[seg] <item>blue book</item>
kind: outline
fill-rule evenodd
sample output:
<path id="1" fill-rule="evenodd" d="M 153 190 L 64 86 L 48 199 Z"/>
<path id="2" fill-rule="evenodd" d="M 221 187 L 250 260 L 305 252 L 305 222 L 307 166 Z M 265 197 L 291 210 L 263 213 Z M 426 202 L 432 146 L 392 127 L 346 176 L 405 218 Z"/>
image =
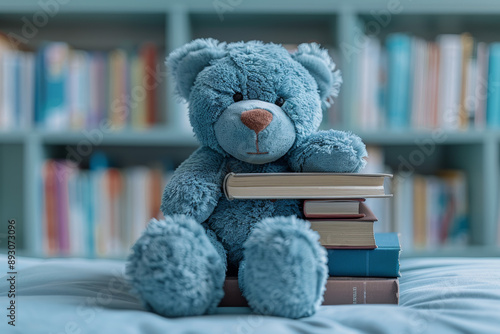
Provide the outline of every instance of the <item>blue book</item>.
<path id="1" fill-rule="evenodd" d="M 34 114 L 34 123 L 38 126 L 43 126 L 45 119 L 44 100 L 43 98 L 46 94 L 43 83 L 44 79 L 43 74 L 44 53 L 40 50 L 36 53 L 35 60 L 35 86 L 34 109 L 35 109 Z"/>
<path id="2" fill-rule="evenodd" d="M 401 129 L 408 128 L 410 123 L 410 107 L 411 71 L 411 50 L 412 38 L 404 34 L 392 34 L 387 39 L 386 44 L 388 64 L 387 73 L 388 71 L 387 86 L 387 124 L 389 128 L 396 129 Z"/>
<path id="3" fill-rule="evenodd" d="M 495 127 L 500 127 L 500 43 L 491 43 L 489 50 L 488 85 L 487 108 L 486 115 L 487 113 L 487 122 L 488 126 Z"/>
<path id="4" fill-rule="evenodd" d="M 90 171 L 104 170 L 105 169 L 109 168 L 109 161 L 107 156 L 104 152 L 100 151 L 95 151 L 91 156 L 89 160 L 89 167 Z"/>
<path id="5" fill-rule="evenodd" d="M 375 237 L 377 248 L 368 250 L 366 249 L 327 249 L 328 255 L 329 276 L 339 276 L 380 277 L 399 277 L 399 257 L 401 249 L 399 239 L 397 233 L 376 233 Z"/>
<path id="6" fill-rule="evenodd" d="M 37 80 L 36 78 L 38 91 L 36 95 L 36 119 L 38 123 L 50 129 L 59 129 L 66 128 L 68 116 L 67 110 L 66 91 L 66 86 L 68 67 L 69 48 L 66 43 L 52 42 L 46 44 L 38 51 L 36 68 Z"/>
<path id="7" fill-rule="evenodd" d="M 21 65 L 22 58 L 22 54 L 18 52 L 15 54 L 14 61 L 14 78 L 15 82 L 13 83 L 14 87 L 14 95 L 15 93 L 14 102 L 15 100 L 14 109 L 14 123 L 16 128 L 21 128 L 21 113 L 22 99 L 23 97 L 21 93 L 24 91 L 25 87 L 22 87 L 22 63 Z"/>

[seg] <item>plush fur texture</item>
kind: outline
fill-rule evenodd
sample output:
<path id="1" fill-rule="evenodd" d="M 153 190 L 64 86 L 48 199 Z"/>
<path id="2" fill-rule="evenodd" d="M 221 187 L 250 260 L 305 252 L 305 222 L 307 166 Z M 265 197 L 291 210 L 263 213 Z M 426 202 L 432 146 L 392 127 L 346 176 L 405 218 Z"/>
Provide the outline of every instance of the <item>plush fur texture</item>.
<path id="1" fill-rule="evenodd" d="M 200 39 L 181 47 L 168 57 L 167 64 L 175 80 L 177 92 L 189 102 L 189 115 L 194 131 L 202 146 L 178 168 L 164 191 L 161 206 L 166 220 L 151 222 L 143 235 L 137 242 L 129 259 L 128 272 L 132 285 L 148 307 L 155 312 L 169 317 L 195 315 L 211 313 L 222 297 L 222 286 L 226 271 L 239 272 L 240 288 L 254 311 L 264 314 L 295 318 L 313 315 L 321 303 L 327 274 L 325 251 L 318 243 L 318 236 L 303 219 L 299 200 L 227 200 L 222 193 L 222 184 L 226 173 L 319 172 L 359 172 L 365 165 L 366 149 L 360 138 L 351 133 L 331 130 L 318 132 L 323 110 L 338 93 L 341 82 L 340 74 L 327 53 L 316 44 L 302 44 L 293 55 L 279 45 L 256 42 L 226 44 L 210 39 Z M 241 113 L 259 108 L 272 114 L 271 123 L 258 134 L 242 123 Z M 259 152 L 267 152 L 257 157 L 250 153 L 259 139 Z"/>
<path id="2" fill-rule="evenodd" d="M 133 286 L 137 288 L 149 309 L 164 315 L 173 317 L 206 314 L 214 311 L 223 295 L 222 286 L 225 277 L 226 263 L 225 252 L 213 232 L 207 234 L 201 225 L 192 218 L 182 215 L 172 215 L 160 221 L 151 219 L 145 232 L 133 247 L 133 253 L 130 257 L 127 273 L 132 279 Z"/>
<path id="3" fill-rule="evenodd" d="M 337 172 L 352 173 L 357 172 L 366 166 L 366 160 L 362 158 L 367 156 L 366 147 L 359 137 L 349 133 L 332 130 L 320 131 L 309 136 L 302 146 L 297 147 L 290 152 L 290 157 L 291 167 L 294 171 L 301 172 L 320 172 L 329 170 L 333 170 Z"/>
<path id="4" fill-rule="evenodd" d="M 294 143 L 296 138 L 294 125 L 281 108 L 274 104 L 258 100 L 244 100 L 233 104 L 225 110 L 214 125 L 215 134 L 218 142 L 224 150 L 232 156 L 240 160 L 251 163 L 258 164 L 268 163 L 277 160 L 287 153 Z M 242 123 L 241 116 L 245 110 L 263 109 L 272 111 L 273 118 L 270 124 L 261 131 L 257 133 Z M 264 152 L 267 154 L 256 154 L 259 152 Z"/>
<path id="5" fill-rule="evenodd" d="M 264 219 L 256 226 L 244 244 L 244 264 L 240 265 L 239 278 L 240 288 L 252 308 L 259 313 L 293 318 L 297 318 L 313 315 L 321 303 L 328 271 L 326 266 L 327 260 L 326 251 L 318 244 L 318 234 L 310 230 L 310 223 L 291 216 Z"/>

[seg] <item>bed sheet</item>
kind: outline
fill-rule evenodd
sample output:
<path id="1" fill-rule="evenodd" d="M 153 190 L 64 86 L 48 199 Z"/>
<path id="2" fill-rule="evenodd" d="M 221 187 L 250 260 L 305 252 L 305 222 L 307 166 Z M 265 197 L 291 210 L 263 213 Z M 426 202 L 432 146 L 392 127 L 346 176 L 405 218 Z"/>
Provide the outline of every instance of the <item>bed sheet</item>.
<path id="1" fill-rule="evenodd" d="M 169 319 L 145 311 L 136 297 L 131 294 L 124 278 L 124 261 L 77 259 L 41 259 L 19 258 L 17 262 L 16 289 L 16 327 L 8 325 L 7 310 L 8 305 L 9 275 L 3 276 L 0 282 L 0 333 L 107 333 L 133 334 L 140 333 L 157 334 L 184 333 L 260 333 L 398 333 L 500 333 L 500 259 L 462 258 L 432 258 L 406 259 L 401 261 L 400 305 L 364 305 L 322 306 L 317 314 L 311 317 L 295 320 L 253 314 L 246 308 L 219 308 L 216 315 Z M 5 255 L 0 255 L 1 276 L 7 272 Z"/>

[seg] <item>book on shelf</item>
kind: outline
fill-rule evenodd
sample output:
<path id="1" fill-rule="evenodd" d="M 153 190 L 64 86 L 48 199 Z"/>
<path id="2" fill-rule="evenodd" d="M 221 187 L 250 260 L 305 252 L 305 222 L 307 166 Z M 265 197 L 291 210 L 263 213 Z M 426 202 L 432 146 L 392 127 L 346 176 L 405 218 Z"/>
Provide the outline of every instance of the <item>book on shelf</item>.
<path id="1" fill-rule="evenodd" d="M 389 174 L 367 174 L 345 173 L 242 173 L 238 174 L 230 173 L 225 176 L 223 187 L 225 195 L 229 199 L 320 199 L 351 198 L 384 197 L 393 196 L 385 192 L 384 183 L 385 178 L 389 178 L 393 176 Z"/>
<path id="2" fill-rule="evenodd" d="M 387 54 L 387 61 L 389 65 L 387 69 L 387 75 L 388 79 L 387 86 L 387 119 L 389 127 L 398 129 L 408 127 L 409 121 L 409 112 L 410 98 L 409 94 L 411 71 L 411 39 L 408 35 L 402 34 L 393 34 L 388 37 L 386 42 Z"/>
<path id="3" fill-rule="evenodd" d="M 381 91 L 377 88 L 378 81 L 383 79 L 380 77 L 384 60 L 384 55 L 381 51 L 380 41 L 375 37 L 371 36 L 367 36 L 363 40 L 363 44 L 360 51 L 359 60 L 359 65 L 356 70 L 355 78 L 359 78 L 360 84 L 360 95 L 365 98 L 357 99 L 351 103 L 358 104 L 354 107 L 359 111 L 359 119 L 363 121 L 360 125 L 363 129 L 371 129 L 380 127 L 382 124 L 381 109 Z"/>
<path id="4" fill-rule="evenodd" d="M 303 206 L 303 213 L 306 218 L 360 218 L 364 217 L 364 213 L 360 213 L 360 203 L 366 200 L 362 198 L 346 200 L 348 199 L 331 200 L 305 200 Z"/>
<path id="5" fill-rule="evenodd" d="M 311 225 L 311 229 L 317 232 L 320 237 L 319 241 L 321 245 L 327 248 L 346 248 L 359 249 L 361 248 L 372 249 L 377 247 L 375 242 L 373 226 L 377 219 L 373 213 L 364 203 L 360 203 L 360 212 L 363 216 L 360 218 L 342 219 L 342 218 L 337 219 L 333 218 L 325 219 L 308 219 Z"/>
<path id="6" fill-rule="evenodd" d="M 329 274 L 331 276 L 382 277 L 399 277 L 399 259 L 401 248 L 399 238 L 397 233 L 375 233 L 375 241 L 378 248 L 372 249 L 341 249 L 331 248 L 327 249 Z"/>
<path id="7" fill-rule="evenodd" d="M 500 42 L 490 44 L 489 53 L 489 66 L 488 87 L 491 87 L 488 91 L 487 108 L 487 120 L 489 125 L 496 127 L 500 127 Z"/>
<path id="8" fill-rule="evenodd" d="M 401 233 L 401 243 L 404 250 L 427 248 L 435 248 L 441 246 L 450 246 L 463 247 L 468 243 L 469 237 L 467 185 L 467 179 L 464 171 L 454 170 L 442 170 L 433 175 L 423 175 L 417 174 L 405 177 L 396 174 L 393 183 L 395 203 L 393 212 L 394 228 Z"/>
<path id="9" fill-rule="evenodd" d="M 323 296 L 323 305 L 377 304 L 399 304 L 399 280 L 396 278 L 355 277 L 328 277 L 326 284 L 326 289 Z M 238 279 L 235 277 L 226 277 L 224 284 L 224 296 L 219 304 L 219 307 L 247 307 L 248 303 L 242 295 L 238 285 Z"/>
<path id="10" fill-rule="evenodd" d="M 28 52 L 19 49 L 11 43 L 6 35 L 0 32 L 0 129 L 27 128 L 31 127 L 33 120 L 34 96 L 34 70 L 35 58 L 32 52 Z"/>
<path id="11" fill-rule="evenodd" d="M 458 128 L 459 122 L 459 115 L 462 73 L 461 69 L 462 57 L 461 35 L 446 34 L 444 35 L 439 35 L 436 40 L 439 50 L 440 57 L 439 70 L 438 105 L 438 117 L 439 125 L 446 129 L 451 129 Z"/>

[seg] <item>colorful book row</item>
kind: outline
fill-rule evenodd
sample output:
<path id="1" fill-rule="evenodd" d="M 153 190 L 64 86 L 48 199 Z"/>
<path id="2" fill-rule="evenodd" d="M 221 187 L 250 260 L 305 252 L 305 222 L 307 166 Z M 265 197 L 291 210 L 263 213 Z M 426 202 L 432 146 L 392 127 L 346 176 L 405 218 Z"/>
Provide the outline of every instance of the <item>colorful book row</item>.
<path id="1" fill-rule="evenodd" d="M 120 169 L 102 166 L 91 166 L 91 170 L 84 170 L 67 160 L 47 160 L 43 165 L 41 185 L 42 197 L 41 209 L 42 225 L 42 251 L 47 256 L 119 257 L 125 256 L 134 242 L 140 236 L 149 220 L 154 217 L 161 218 L 160 207 L 161 196 L 165 185 L 172 172 L 164 172 L 162 168 L 139 166 Z"/>
<path id="2" fill-rule="evenodd" d="M 29 129 L 34 126 L 51 130 L 75 130 L 89 128 L 121 129 L 127 127 L 135 129 L 145 129 L 159 122 L 158 112 L 159 106 L 158 89 L 165 79 L 163 71 L 159 71 L 157 49 L 153 43 L 146 43 L 135 48 L 120 48 L 109 51 L 90 51 L 73 49 L 65 42 L 45 42 L 36 52 L 24 51 L 13 48 L 5 36 L 0 33 L 0 129 Z"/>
<path id="3" fill-rule="evenodd" d="M 430 176 L 416 175 L 405 177 L 401 175 L 396 175 L 394 181 L 394 206 L 393 210 L 394 220 L 394 228 L 400 232 L 403 249 L 430 249 L 445 245 L 450 246 L 466 246 L 469 241 L 469 231 L 467 189 L 467 182 L 465 174 L 461 171 L 453 170 L 447 170 Z"/>
<path id="4" fill-rule="evenodd" d="M 432 175 L 423 175 L 416 173 L 395 173 L 392 182 L 393 199 L 389 201 L 373 199 L 367 199 L 366 202 L 379 219 L 378 223 L 374 225 L 376 233 L 396 231 L 400 234 L 402 249 L 406 251 L 438 248 L 444 246 L 466 247 L 469 242 L 470 235 L 468 197 L 468 179 L 466 173 L 460 170 L 441 170 Z M 371 173 L 393 173 L 390 167 L 385 166 L 384 150 L 377 146 L 368 146 L 367 150 L 370 158 L 364 172 Z"/>
<path id="5" fill-rule="evenodd" d="M 352 125 L 365 129 L 384 127 L 397 130 L 409 128 L 420 129 L 442 128 L 448 130 L 460 130 L 490 127 L 500 127 L 500 91 L 496 88 L 500 83 L 500 43 L 487 44 L 476 40 L 468 33 L 438 35 L 435 41 L 427 41 L 417 37 L 401 33 L 395 33 L 388 36 L 384 44 L 376 37 L 367 36 L 364 40 L 364 44 L 356 59 L 357 63 L 356 85 L 359 89 L 359 97 L 355 102 L 356 119 L 360 123 Z"/>

